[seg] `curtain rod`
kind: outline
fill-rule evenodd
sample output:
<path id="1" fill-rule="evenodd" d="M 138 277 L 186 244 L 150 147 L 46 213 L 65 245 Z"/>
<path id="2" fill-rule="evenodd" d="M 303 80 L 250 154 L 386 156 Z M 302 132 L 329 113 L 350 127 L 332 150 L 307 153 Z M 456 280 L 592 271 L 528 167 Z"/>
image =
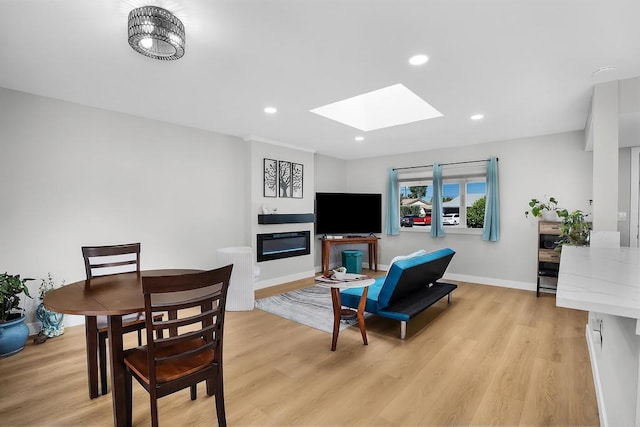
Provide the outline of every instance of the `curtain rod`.
<path id="1" fill-rule="evenodd" d="M 474 163 L 485 162 L 491 160 L 489 159 L 485 159 L 483 160 L 463 161 L 457 162 L 441 163 L 440 166 L 451 165 L 463 164 Z M 408 167 L 394 168 L 392 169 L 395 170 L 404 170 L 409 169 L 422 168 L 433 167 L 433 164 L 429 165 L 425 165 Z M 495 161 L 499 161 L 498 157 Z"/>

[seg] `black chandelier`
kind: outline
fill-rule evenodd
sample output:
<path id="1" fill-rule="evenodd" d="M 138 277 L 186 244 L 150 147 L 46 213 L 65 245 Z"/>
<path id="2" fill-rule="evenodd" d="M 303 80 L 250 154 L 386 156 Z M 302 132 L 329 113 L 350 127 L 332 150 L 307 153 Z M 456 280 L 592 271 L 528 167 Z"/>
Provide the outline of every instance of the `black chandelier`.
<path id="1" fill-rule="evenodd" d="M 155 6 L 145 6 L 134 9 L 129 13 L 128 22 L 128 42 L 133 49 L 146 56 L 161 60 L 173 60 L 181 58 L 184 54 L 185 44 L 185 31 L 182 22 L 175 16 L 165 9 Z"/>

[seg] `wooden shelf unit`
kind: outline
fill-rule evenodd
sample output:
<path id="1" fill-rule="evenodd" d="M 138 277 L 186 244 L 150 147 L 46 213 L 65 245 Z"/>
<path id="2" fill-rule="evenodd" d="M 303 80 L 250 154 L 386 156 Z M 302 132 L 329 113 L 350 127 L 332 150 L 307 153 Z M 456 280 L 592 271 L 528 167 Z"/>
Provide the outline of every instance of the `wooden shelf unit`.
<path id="1" fill-rule="evenodd" d="M 538 226 L 538 232 L 537 271 L 537 287 L 536 294 L 538 297 L 541 289 L 555 291 L 557 288 L 557 282 L 560 260 L 560 253 L 555 250 L 560 234 L 560 222 L 552 221 L 539 221 Z M 545 283 L 541 284 L 541 279 L 548 282 L 548 278 L 555 278 L 556 284 L 555 287 Z"/>

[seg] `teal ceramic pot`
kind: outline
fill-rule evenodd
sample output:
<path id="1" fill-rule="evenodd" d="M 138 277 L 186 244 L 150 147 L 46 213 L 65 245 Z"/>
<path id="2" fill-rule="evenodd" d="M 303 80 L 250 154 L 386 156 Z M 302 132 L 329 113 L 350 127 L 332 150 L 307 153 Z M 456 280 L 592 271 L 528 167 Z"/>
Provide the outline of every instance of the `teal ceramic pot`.
<path id="1" fill-rule="evenodd" d="M 5 357 L 17 353 L 23 349 L 27 341 L 29 333 L 29 329 L 25 323 L 26 316 L 23 315 L 16 319 L 1 323 L 0 324 L 0 357 Z"/>
<path id="2" fill-rule="evenodd" d="M 41 302 L 37 308 L 36 313 L 36 317 L 41 321 L 42 325 L 42 329 L 41 333 L 45 336 L 49 338 L 60 336 L 64 333 L 64 328 L 63 321 L 64 315 L 61 313 L 57 313 L 50 310 L 44 307 L 44 306 Z"/>

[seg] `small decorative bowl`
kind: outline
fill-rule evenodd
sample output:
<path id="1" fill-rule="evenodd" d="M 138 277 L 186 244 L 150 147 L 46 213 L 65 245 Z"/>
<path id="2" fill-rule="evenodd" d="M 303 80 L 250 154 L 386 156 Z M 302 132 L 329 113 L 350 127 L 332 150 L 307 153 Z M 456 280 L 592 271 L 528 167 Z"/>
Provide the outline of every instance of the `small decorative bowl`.
<path id="1" fill-rule="evenodd" d="M 343 271 L 334 270 L 333 275 L 334 279 L 339 280 L 344 280 L 346 277 L 346 273 L 347 272 Z"/>

